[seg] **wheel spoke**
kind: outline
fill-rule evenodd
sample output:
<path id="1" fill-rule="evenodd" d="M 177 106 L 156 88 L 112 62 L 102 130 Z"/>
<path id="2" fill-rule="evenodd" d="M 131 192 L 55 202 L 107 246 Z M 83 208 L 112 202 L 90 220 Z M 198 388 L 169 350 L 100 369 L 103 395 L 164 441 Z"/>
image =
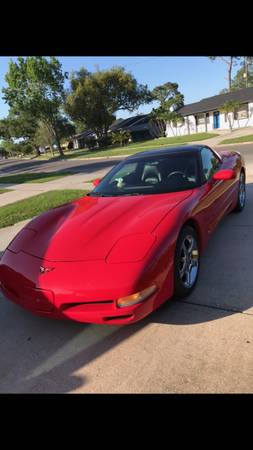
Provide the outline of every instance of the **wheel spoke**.
<path id="1" fill-rule="evenodd" d="M 192 287 L 196 279 L 198 272 L 199 261 L 198 246 L 194 236 L 190 235 L 187 235 L 181 245 L 180 259 L 179 264 L 179 275 L 181 280 L 185 287 L 190 288 Z"/>
<path id="2" fill-rule="evenodd" d="M 189 246 L 187 250 L 188 254 L 191 254 L 193 247 L 194 243 L 194 239 L 192 237 L 188 237 Z"/>

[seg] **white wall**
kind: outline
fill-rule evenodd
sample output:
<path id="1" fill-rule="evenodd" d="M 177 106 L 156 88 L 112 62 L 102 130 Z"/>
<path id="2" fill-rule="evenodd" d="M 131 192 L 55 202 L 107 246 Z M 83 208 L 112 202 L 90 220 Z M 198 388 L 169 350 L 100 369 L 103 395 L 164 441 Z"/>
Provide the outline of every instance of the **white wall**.
<path id="1" fill-rule="evenodd" d="M 193 115 L 184 117 L 185 121 L 183 126 L 171 127 L 168 123 L 166 126 L 166 137 L 175 136 L 181 136 L 189 134 L 206 132 L 213 132 L 217 131 L 213 127 L 213 112 L 209 112 L 209 124 L 205 125 L 206 124 L 201 124 L 197 126 L 196 125 L 195 117 Z M 253 126 L 253 102 L 248 104 L 249 112 L 249 117 L 246 119 L 234 120 L 233 129 L 244 128 L 242 127 Z M 220 127 L 218 130 L 230 130 L 229 121 L 225 122 L 225 114 L 220 112 Z"/>
<path id="2" fill-rule="evenodd" d="M 79 144 L 78 139 L 73 139 L 73 147 L 74 149 L 78 149 L 79 148 Z"/>

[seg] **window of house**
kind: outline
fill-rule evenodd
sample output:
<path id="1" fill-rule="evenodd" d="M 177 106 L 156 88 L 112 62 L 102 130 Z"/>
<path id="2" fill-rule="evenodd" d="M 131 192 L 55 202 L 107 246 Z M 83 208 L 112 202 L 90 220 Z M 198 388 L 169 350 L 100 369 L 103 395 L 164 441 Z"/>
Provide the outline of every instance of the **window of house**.
<path id="1" fill-rule="evenodd" d="M 205 114 L 200 114 L 196 116 L 195 117 L 196 121 L 196 125 L 205 124 Z"/>
<path id="2" fill-rule="evenodd" d="M 234 115 L 234 119 L 237 120 L 248 118 L 248 104 L 243 104 L 245 105 L 241 105 L 235 113 Z"/>
<path id="3" fill-rule="evenodd" d="M 200 114 L 196 116 L 195 115 L 196 123 L 197 125 L 201 124 L 210 123 L 209 113 L 203 113 L 205 114 Z"/>

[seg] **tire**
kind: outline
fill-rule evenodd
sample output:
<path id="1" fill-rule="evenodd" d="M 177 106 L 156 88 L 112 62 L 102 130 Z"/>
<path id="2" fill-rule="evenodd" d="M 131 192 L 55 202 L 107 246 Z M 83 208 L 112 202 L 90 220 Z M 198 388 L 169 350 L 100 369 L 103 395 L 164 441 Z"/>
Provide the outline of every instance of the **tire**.
<path id="1" fill-rule="evenodd" d="M 174 262 L 174 295 L 179 298 L 183 298 L 187 296 L 192 292 L 196 285 L 199 273 L 200 262 L 199 251 L 199 241 L 198 236 L 194 228 L 190 226 L 184 226 L 181 231 L 177 241 Z"/>
<path id="2" fill-rule="evenodd" d="M 234 212 L 240 212 L 244 209 L 246 200 L 246 192 L 245 179 L 245 175 L 243 171 L 241 171 L 240 175 L 238 193 L 237 202 Z"/>

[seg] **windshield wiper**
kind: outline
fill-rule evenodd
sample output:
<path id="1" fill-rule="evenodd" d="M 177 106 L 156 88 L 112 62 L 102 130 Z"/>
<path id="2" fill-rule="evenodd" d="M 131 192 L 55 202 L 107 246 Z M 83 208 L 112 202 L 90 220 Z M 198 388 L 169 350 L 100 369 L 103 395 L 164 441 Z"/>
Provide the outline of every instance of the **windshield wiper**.
<path id="1" fill-rule="evenodd" d="M 138 196 L 143 194 L 141 193 L 135 192 L 133 193 L 129 193 L 119 194 L 122 196 Z"/>
<path id="2" fill-rule="evenodd" d="M 96 193 L 91 193 L 93 192 L 89 193 L 88 192 L 87 196 L 102 197 L 106 197 L 111 196 L 110 194 Z"/>

